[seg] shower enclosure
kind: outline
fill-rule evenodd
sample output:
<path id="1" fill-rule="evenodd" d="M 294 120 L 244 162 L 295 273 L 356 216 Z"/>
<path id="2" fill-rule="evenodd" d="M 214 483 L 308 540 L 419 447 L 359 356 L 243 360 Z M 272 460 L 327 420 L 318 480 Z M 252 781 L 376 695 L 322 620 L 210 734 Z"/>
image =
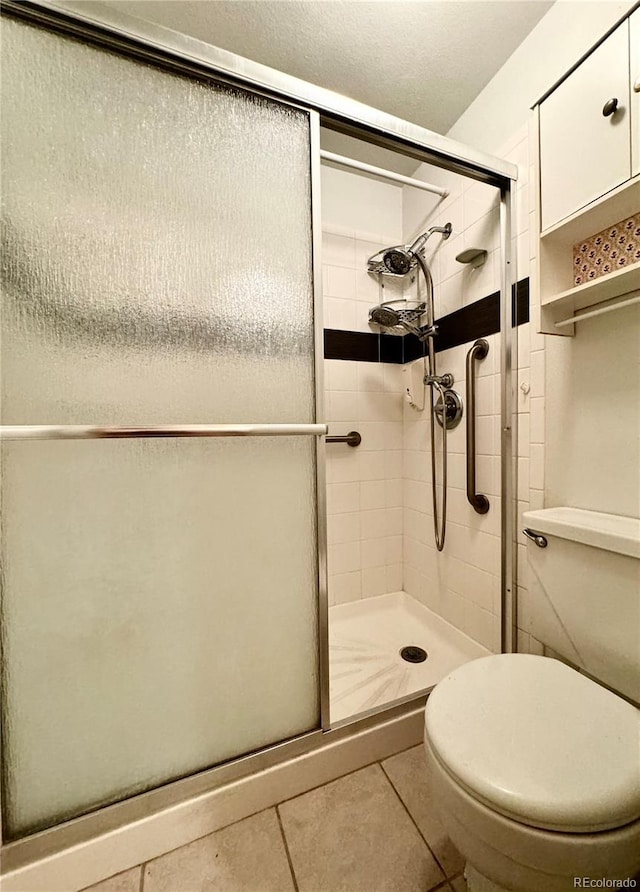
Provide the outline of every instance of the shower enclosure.
<path id="1" fill-rule="evenodd" d="M 496 186 L 501 191 L 502 533 L 503 649 L 513 649 L 513 565 L 510 228 L 512 167 L 424 130 L 195 41 L 109 10 L 86 14 L 69 4 L 5 2 L 3 6 L 3 179 L 2 428 L 0 479 L 2 490 L 3 791 L 2 824 L 6 870 L 71 844 L 113 823 L 117 802 L 119 823 L 331 740 L 328 663 L 321 289 L 319 285 L 319 124 Z"/>

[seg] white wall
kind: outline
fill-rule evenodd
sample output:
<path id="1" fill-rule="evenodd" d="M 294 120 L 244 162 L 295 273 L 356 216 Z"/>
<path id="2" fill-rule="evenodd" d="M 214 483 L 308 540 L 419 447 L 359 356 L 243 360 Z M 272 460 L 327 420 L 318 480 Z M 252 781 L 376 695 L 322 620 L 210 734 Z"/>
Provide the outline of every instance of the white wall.
<path id="1" fill-rule="evenodd" d="M 547 461 L 546 498 L 549 505 L 566 505 L 632 516 L 640 515 L 640 307 L 629 308 L 580 323 L 575 339 L 554 339 L 547 352 Z"/>
<path id="2" fill-rule="evenodd" d="M 615 0 L 579 2 L 572 0 L 558 0 L 546 14 L 449 131 L 448 136 L 482 150 L 496 154 L 503 143 L 509 140 L 516 131 L 527 123 L 530 108 L 614 23 L 633 7 L 633 0 Z"/>
<path id="3" fill-rule="evenodd" d="M 400 241 L 402 231 L 402 188 L 376 179 L 323 164 L 321 174 L 321 212 L 323 229 L 357 232 L 367 238 L 375 234 L 376 241 L 381 234 Z"/>

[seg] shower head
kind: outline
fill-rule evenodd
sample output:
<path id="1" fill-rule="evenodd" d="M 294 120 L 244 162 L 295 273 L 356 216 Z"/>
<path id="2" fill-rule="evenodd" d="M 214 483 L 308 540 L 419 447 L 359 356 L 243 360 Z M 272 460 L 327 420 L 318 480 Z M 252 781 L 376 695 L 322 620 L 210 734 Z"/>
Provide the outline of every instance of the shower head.
<path id="1" fill-rule="evenodd" d="M 382 261 L 387 270 L 393 274 L 402 276 L 409 272 L 416 262 L 413 251 L 402 246 L 398 246 L 387 249 L 382 256 Z"/>
<path id="2" fill-rule="evenodd" d="M 403 299 L 396 302 L 402 306 L 397 310 L 387 304 L 383 304 L 373 307 L 369 312 L 369 321 L 379 326 L 387 332 L 393 334 L 401 334 L 408 332 L 415 335 L 422 340 L 431 335 L 431 331 L 422 330 L 419 326 L 419 321 L 426 309 L 426 304 L 413 301 L 409 302 Z M 408 306 L 410 302 L 414 306 Z"/>
<path id="3" fill-rule="evenodd" d="M 401 320 L 398 312 L 384 305 L 380 305 L 371 309 L 369 316 L 370 321 L 384 328 L 392 328 L 400 324 Z"/>
<path id="4" fill-rule="evenodd" d="M 410 246 L 395 246 L 385 250 L 382 255 L 382 262 L 387 271 L 399 276 L 406 275 L 416 264 L 416 255 L 421 252 L 430 236 L 435 233 L 441 233 L 444 239 L 448 239 L 452 231 L 451 222 L 442 227 L 435 226 L 419 236 Z"/>
<path id="5" fill-rule="evenodd" d="M 410 246 L 400 245 L 384 249 L 369 257 L 367 262 L 369 272 L 383 275 L 404 276 L 417 266 L 418 256 L 422 251 L 427 241 L 432 234 L 440 232 L 445 240 L 450 236 L 452 229 L 451 222 L 442 227 L 435 226 L 419 236 Z"/>

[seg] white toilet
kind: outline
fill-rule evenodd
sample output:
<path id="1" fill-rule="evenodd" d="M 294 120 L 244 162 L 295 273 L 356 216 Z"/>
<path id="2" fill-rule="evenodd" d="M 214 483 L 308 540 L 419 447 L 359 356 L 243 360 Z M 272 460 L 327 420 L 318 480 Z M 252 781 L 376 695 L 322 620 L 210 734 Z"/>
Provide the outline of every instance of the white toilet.
<path id="1" fill-rule="evenodd" d="M 466 861 L 465 873 L 470 892 L 563 892 L 579 887 L 574 878 L 589 878 L 604 887 L 607 880 L 627 881 L 626 886 L 640 888 L 640 711 L 631 703 L 557 659 L 519 654 L 504 654 L 477 659 L 452 672 L 430 693 L 425 714 L 425 748 L 429 773 L 447 831 Z M 578 667 L 637 703 L 640 699 L 640 521 L 572 509 L 549 509 L 525 514 L 525 523 L 547 539 L 548 548 L 528 545 L 535 581 L 521 607 L 531 632 Z"/>

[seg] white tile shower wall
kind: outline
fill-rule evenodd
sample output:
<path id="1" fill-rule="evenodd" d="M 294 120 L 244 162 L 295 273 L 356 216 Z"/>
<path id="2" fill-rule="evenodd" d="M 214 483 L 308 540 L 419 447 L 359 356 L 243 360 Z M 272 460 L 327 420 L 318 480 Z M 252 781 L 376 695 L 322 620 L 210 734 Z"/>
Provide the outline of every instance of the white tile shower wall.
<path id="1" fill-rule="evenodd" d="M 331 605 L 400 590 L 402 586 L 402 368 L 398 365 L 325 359 L 325 378 L 326 415 L 331 433 L 344 433 L 356 429 L 362 434 L 362 444 L 356 448 L 340 444 L 327 444 L 327 485 L 329 600 Z"/>
<path id="2" fill-rule="evenodd" d="M 517 489 L 517 504 L 516 508 L 518 548 L 518 594 L 529 588 L 530 571 L 526 542 L 522 532 L 524 526 L 522 515 L 526 510 L 541 508 L 544 504 L 545 383 L 545 336 L 538 333 L 530 322 L 518 328 L 518 369 L 515 381 L 515 400 L 518 408 Z M 538 233 L 534 160 L 529 146 L 535 146 L 534 135 L 529 124 L 520 129 L 501 149 L 502 156 L 518 165 L 518 178 L 516 186 L 516 211 L 512 245 L 512 252 L 516 259 L 517 279 L 530 278 L 530 318 L 535 319 L 537 315 L 536 307 L 539 297 L 536 279 L 537 231 Z M 543 654 L 543 645 L 531 633 L 526 616 L 518 613 L 518 651 L 539 654 Z"/>
<path id="3" fill-rule="evenodd" d="M 344 444 L 327 444 L 327 483 L 329 603 L 333 605 L 402 589 L 402 407 L 403 373 L 400 365 L 325 359 L 325 413 L 331 435 L 359 430 L 363 443 L 355 449 Z M 323 199 L 329 194 L 328 221 L 323 219 L 323 288 L 325 328 L 371 333 L 367 313 L 374 304 L 403 295 L 401 290 L 387 282 L 384 291 L 376 277 L 367 274 L 366 260 L 383 247 L 401 242 L 401 189 L 385 186 L 355 175 L 344 174 L 337 180 L 334 171 L 323 171 Z M 387 225 L 382 231 L 370 231 L 370 224 Z M 361 228 L 351 228 L 335 218 L 343 219 Z M 353 204 L 354 191 L 359 202 L 356 213 Z M 347 188 L 338 195 L 336 188 Z"/>
<path id="4" fill-rule="evenodd" d="M 498 371 L 499 335 L 488 337 L 490 348 L 487 358 L 478 365 L 477 407 L 477 490 L 488 495 L 491 505 L 489 513 L 482 516 L 475 513 L 466 499 L 466 451 L 464 422 L 447 434 L 448 467 L 447 526 L 444 551 L 438 553 L 434 543 L 431 472 L 430 427 L 428 413 L 420 413 L 406 405 L 404 412 L 405 475 L 404 480 L 404 575 L 406 591 L 483 645 L 494 650 L 499 648 L 500 558 L 499 376 Z M 451 372 L 455 379 L 454 388 L 464 397 L 466 344 L 438 354 L 438 373 Z M 440 475 L 439 429 L 435 445 Z M 438 486 L 438 502 L 441 507 L 442 491 Z"/>
<path id="5" fill-rule="evenodd" d="M 422 164 L 418 172 L 421 178 L 427 180 L 436 180 L 448 190 L 448 195 L 434 206 L 420 205 L 409 196 L 410 188 L 405 189 L 407 196 L 404 206 L 403 222 L 406 239 L 410 241 L 431 226 L 452 223 L 452 235 L 445 240 L 435 233 L 428 241 L 426 254 L 436 286 L 435 299 L 437 316 L 447 315 L 499 289 L 499 196 L 499 189 L 453 174 L 447 174 Z M 486 262 L 478 267 L 456 261 L 456 256 L 471 248 L 487 250 Z"/>
<path id="6" fill-rule="evenodd" d="M 500 566 L 500 423 L 499 334 L 489 337 L 490 355 L 478 365 L 477 402 L 477 488 L 488 495 L 492 507 L 486 516 L 477 515 L 466 500 L 464 425 L 449 433 L 449 479 L 447 541 L 440 555 L 434 548 L 430 484 L 430 452 L 428 418 L 417 419 L 415 411 L 405 407 L 404 428 L 405 452 L 405 589 L 488 648 L 499 650 Z M 441 243 L 431 257 L 436 293 L 436 315 L 447 314 L 499 289 L 499 227 L 497 190 L 452 175 L 446 176 L 423 165 L 420 176 L 447 184 L 450 194 L 423 218 L 418 216 L 415 202 L 405 201 L 404 231 L 410 236 L 430 226 L 451 220 L 454 232 L 448 242 Z M 522 531 L 521 515 L 527 508 L 543 506 L 545 410 L 544 383 L 544 337 L 532 331 L 528 323 L 518 328 L 518 368 L 514 383 L 518 412 L 518 530 Z M 535 208 L 529 198 L 531 177 L 528 127 L 523 127 L 495 154 L 518 165 L 512 247 L 519 280 L 531 275 L 536 248 Z M 470 343 L 438 354 L 438 372 L 452 371 L 456 380 L 454 387 L 465 397 L 464 361 Z M 478 270 L 458 265 L 454 256 L 471 247 L 488 250 L 487 262 Z M 528 586 L 528 567 L 524 539 L 519 531 L 518 585 L 522 589 Z M 518 628 L 519 650 L 541 654 L 543 646 L 524 628 Z"/>
<path id="7" fill-rule="evenodd" d="M 514 399 L 518 409 L 517 458 L 517 503 L 516 507 L 518 548 L 518 589 L 520 593 L 529 587 L 529 565 L 523 529 L 522 515 L 526 510 L 544 507 L 545 387 L 545 336 L 537 333 L 530 322 L 518 327 L 518 367 L 514 380 L 515 392 Z M 536 318 L 536 304 L 539 298 L 536 280 L 537 227 L 536 188 L 532 154 L 530 148 L 535 142 L 528 123 L 520 128 L 511 139 L 498 148 L 496 154 L 518 165 L 518 178 L 516 182 L 516 213 L 513 221 L 512 254 L 516 262 L 516 275 L 519 280 L 529 277 L 530 283 L 530 318 Z M 531 635 L 526 617 L 518 615 L 518 651 L 539 654 L 543 653 L 543 645 Z"/>
<path id="8" fill-rule="evenodd" d="M 368 324 L 368 309 L 383 300 L 402 296 L 401 288 L 393 288 L 389 281 L 383 283 L 367 272 L 367 259 L 383 247 L 400 243 L 402 239 L 402 188 L 360 175 L 324 166 L 322 170 L 322 228 L 323 232 L 322 277 L 325 327 L 341 330 L 369 332 L 375 330 Z"/>
<path id="9" fill-rule="evenodd" d="M 499 339 L 497 335 L 490 338 L 491 354 L 478 368 L 478 487 L 488 495 L 495 509 L 485 516 L 476 515 L 466 501 L 463 426 L 449 436 L 450 476 L 447 541 L 443 554 L 435 552 L 432 521 L 428 418 L 402 403 L 403 382 L 398 378 L 396 390 L 384 390 L 382 365 L 325 360 L 328 420 L 341 433 L 356 427 L 366 436 L 368 449 L 328 446 L 328 480 L 330 603 L 337 603 L 402 587 L 487 647 L 499 648 L 500 548 L 499 527 L 500 438 Z M 410 190 L 404 190 L 404 238 L 396 230 L 378 234 L 325 223 L 326 246 L 323 273 L 327 327 L 367 331 L 367 308 L 388 297 L 364 270 L 365 258 L 384 245 L 407 241 L 429 226 L 452 222 L 454 233 L 446 243 L 434 235 L 429 245 L 429 258 L 436 287 L 436 316 L 449 313 L 499 289 L 499 238 L 496 190 L 423 166 L 417 173 L 427 180 L 447 184 L 451 194 L 442 202 L 417 200 Z M 515 383 L 518 412 L 518 530 L 522 511 L 543 506 L 545 411 L 544 382 L 544 339 L 527 324 L 519 327 L 518 372 Z M 496 154 L 519 165 L 512 249 L 520 279 L 533 274 L 535 251 L 535 208 L 529 198 L 531 176 L 528 128 L 521 128 Z M 452 372 L 464 397 L 464 359 L 468 344 L 438 355 L 438 370 Z M 469 247 L 484 247 L 490 253 L 484 267 L 476 271 L 455 263 L 455 255 Z M 526 549 L 520 532 L 518 585 L 528 587 Z M 519 630 L 519 649 L 539 653 L 542 647 L 524 627 Z M 364 410 L 362 393 L 393 395 L 383 408 L 381 399 Z M 390 366 L 386 378 L 400 374 L 398 366 Z M 365 478 L 386 469 L 385 478 Z M 362 459 L 367 451 L 383 454 Z M 402 527 L 397 525 L 398 507 L 402 515 Z M 395 415 L 400 405 L 400 431 Z M 373 410 L 375 419 L 361 417 Z M 533 282 L 530 295 L 538 293 Z M 387 511 L 396 512 L 385 521 Z"/>

